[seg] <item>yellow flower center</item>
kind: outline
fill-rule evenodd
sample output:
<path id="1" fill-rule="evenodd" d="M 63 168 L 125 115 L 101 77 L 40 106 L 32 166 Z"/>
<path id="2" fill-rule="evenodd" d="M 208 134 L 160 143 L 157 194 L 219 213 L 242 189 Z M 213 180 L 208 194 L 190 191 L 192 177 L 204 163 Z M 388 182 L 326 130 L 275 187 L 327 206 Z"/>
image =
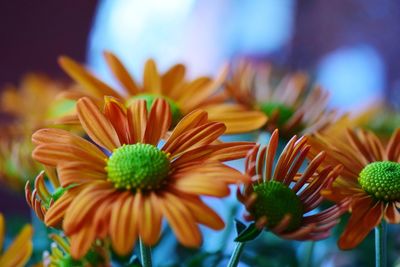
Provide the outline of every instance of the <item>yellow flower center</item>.
<path id="1" fill-rule="evenodd" d="M 254 185 L 254 191 L 257 195 L 256 200 L 250 211 L 252 215 L 256 218 L 256 220 L 264 216 L 267 218 L 267 228 L 273 228 L 279 224 L 286 214 L 290 214 L 291 219 L 286 231 L 289 232 L 297 229 L 301 224 L 303 213 L 303 206 L 301 201 L 294 191 L 293 191 L 282 183 L 275 181 L 270 181 Z"/>
<path id="2" fill-rule="evenodd" d="M 368 193 L 377 199 L 387 201 L 400 199 L 400 163 L 388 161 L 383 161 L 379 162 L 374 162 L 369 164 L 360 172 L 358 180 L 362 188 Z"/>
<path id="3" fill-rule="evenodd" d="M 161 186 L 162 182 L 168 175 L 170 168 L 170 161 L 167 154 L 151 144 L 134 144 L 132 145 L 125 145 L 114 150 L 113 153 L 107 161 L 106 169 L 108 173 L 108 179 L 113 183 L 116 188 L 135 189 L 155 189 Z"/>
<path id="4" fill-rule="evenodd" d="M 283 126 L 293 115 L 295 111 L 291 108 L 281 103 L 271 102 L 267 102 L 259 104 L 260 110 L 270 118 L 273 113 L 278 112 L 278 122 L 277 122 L 279 127 Z"/>
<path id="5" fill-rule="evenodd" d="M 147 105 L 147 110 L 150 111 L 152 105 L 156 98 L 161 98 L 165 100 L 166 100 L 170 107 L 172 116 L 172 125 L 176 125 L 182 117 L 183 116 L 181 111 L 179 107 L 176 102 L 169 98 L 161 95 L 151 94 L 139 94 L 127 100 L 127 107 L 131 104 L 136 100 L 137 100 L 141 99 L 146 100 Z"/>

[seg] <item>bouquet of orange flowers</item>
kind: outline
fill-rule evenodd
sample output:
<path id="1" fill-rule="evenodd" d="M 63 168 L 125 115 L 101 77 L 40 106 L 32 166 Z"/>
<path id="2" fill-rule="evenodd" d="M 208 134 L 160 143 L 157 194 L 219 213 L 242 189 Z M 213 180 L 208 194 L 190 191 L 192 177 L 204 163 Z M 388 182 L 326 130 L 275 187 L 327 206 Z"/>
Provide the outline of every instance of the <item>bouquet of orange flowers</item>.
<path id="1" fill-rule="evenodd" d="M 35 230 L 28 224 L 0 258 L 0 266 L 23 266 L 29 262 L 41 266 L 240 266 L 297 266 L 296 255 L 288 258 L 285 254 L 295 253 L 291 244 L 306 244 L 306 255 L 300 257 L 304 267 L 318 261 L 313 254 L 316 242 L 336 235 L 334 229 L 344 217 L 339 228 L 345 227 L 338 240 L 338 247 L 343 250 L 355 249 L 375 228 L 376 266 L 387 266 L 387 223 L 399 224 L 400 176 L 400 130 L 392 128 L 390 137 L 380 135 L 379 129 L 367 127 L 365 115 L 341 114 L 327 105 L 329 94 L 302 73 L 276 74 L 270 65 L 244 61 L 223 67 L 217 77 L 200 77 L 190 80 L 185 76 L 186 68 L 183 64 L 174 65 L 164 73 L 160 73 L 154 61 L 150 59 L 145 63 L 142 82 L 131 76 L 121 60 L 111 52 L 104 52 L 105 59 L 121 88 L 113 88 L 69 57 L 60 57 L 59 64 L 73 80 L 66 85 L 35 74 L 24 80 L 20 90 L 11 87 L 1 95 L 1 112 L 10 116 L 11 122 L 3 126 L 0 141 L 0 181 L 18 190 L 25 188 L 26 200 L 34 215 L 35 226 L 45 225 L 45 238 L 51 239 L 52 245 L 44 252 L 36 249 L 31 240 Z M 4 218 L 0 216 L 0 250 L 3 244 Z M 235 134 L 232 141 L 224 141 L 226 134 Z M 282 254 L 274 257 L 270 253 Z"/>

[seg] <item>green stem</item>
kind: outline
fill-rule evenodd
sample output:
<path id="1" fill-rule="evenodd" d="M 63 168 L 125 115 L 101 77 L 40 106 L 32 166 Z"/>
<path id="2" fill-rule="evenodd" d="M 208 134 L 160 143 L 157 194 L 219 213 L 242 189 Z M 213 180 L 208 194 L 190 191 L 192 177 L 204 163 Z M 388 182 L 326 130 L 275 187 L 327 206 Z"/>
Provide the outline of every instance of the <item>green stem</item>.
<path id="1" fill-rule="evenodd" d="M 310 241 L 307 245 L 306 254 L 303 266 L 305 267 L 312 266 L 314 247 L 315 247 L 315 243 L 314 241 Z"/>
<path id="2" fill-rule="evenodd" d="M 242 252 L 244 248 L 245 242 L 236 242 L 236 246 L 230 259 L 228 263 L 227 267 L 236 267 L 238 265 L 240 258 Z"/>
<path id="3" fill-rule="evenodd" d="M 152 267 L 151 249 L 151 248 L 143 243 L 142 239 L 139 239 L 140 247 L 141 262 L 143 267 Z"/>
<path id="4" fill-rule="evenodd" d="M 378 267 L 386 267 L 387 265 L 387 251 L 386 247 L 387 241 L 387 227 L 386 223 L 383 219 L 382 221 L 375 229 L 375 266 Z"/>

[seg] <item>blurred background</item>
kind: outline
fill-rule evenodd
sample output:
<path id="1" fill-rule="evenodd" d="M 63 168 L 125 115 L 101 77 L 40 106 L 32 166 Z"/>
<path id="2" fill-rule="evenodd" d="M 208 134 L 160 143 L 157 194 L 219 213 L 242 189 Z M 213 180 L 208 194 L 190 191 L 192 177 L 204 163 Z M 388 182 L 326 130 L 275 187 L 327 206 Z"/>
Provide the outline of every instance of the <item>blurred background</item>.
<path id="1" fill-rule="evenodd" d="M 238 0 L 205 1 L 187 0 L 134 0 L 38 1 L 0 1 L 0 54 L 0 88 L 10 83 L 17 84 L 23 75 L 32 71 L 45 73 L 54 77 L 67 80 L 57 63 L 58 55 L 67 55 L 90 66 L 93 71 L 109 82 L 113 83 L 101 53 L 106 49 L 114 52 L 121 58 L 135 77 L 140 77 L 144 61 L 150 57 L 155 58 L 162 72 L 176 62 L 187 64 L 191 76 L 214 74 L 225 62 L 245 56 L 257 61 L 267 61 L 286 71 L 306 71 L 316 81 L 331 92 L 331 105 L 346 111 L 356 111 L 381 100 L 398 109 L 400 97 L 400 61 L 398 49 L 400 38 L 400 2 L 388 0 L 345 0 L 339 1 L 321 0 L 317 1 L 275 0 L 242 1 Z M 0 191 L 0 211 L 7 215 L 29 217 L 29 210 L 22 196 L 14 193 L 1 186 Z M 343 265 L 328 265 L 323 266 L 347 266 Z M 345 252 L 341 257 L 348 257 Z"/>

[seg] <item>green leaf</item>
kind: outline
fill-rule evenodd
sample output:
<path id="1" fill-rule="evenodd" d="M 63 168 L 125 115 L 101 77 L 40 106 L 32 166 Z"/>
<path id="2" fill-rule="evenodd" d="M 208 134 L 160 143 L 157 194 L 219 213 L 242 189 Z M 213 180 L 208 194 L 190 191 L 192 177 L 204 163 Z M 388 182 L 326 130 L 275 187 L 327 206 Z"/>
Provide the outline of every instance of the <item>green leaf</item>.
<path id="1" fill-rule="evenodd" d="M 245 242 L 253 240 L 263 231 L 257 228 L 256 229 L 255 223 L 252 223 L 245 229 L 236 237 L 235 242 Z"/>
<path id="2" fill-rule="evenodd" d="M 236 231 L 238 235 L 242 233 L 246 228 L 246 225 L 244 223 L 237 219 L 234 219 L 235 223 L 235 225 Z"/>

